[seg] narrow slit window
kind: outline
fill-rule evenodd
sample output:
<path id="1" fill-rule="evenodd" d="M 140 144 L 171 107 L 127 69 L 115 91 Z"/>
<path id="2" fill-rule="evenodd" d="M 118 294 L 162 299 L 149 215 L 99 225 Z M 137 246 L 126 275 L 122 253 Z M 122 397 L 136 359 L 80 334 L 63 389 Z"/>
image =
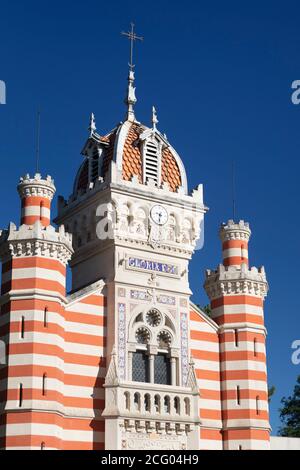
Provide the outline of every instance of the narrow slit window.
<path id="1" fill-rule="evenodd" d="M 42 395 L 45 396 L 47 391 L 46 387 L 47 383 L 46 385 L 47 379 L 47 374 L 45 374 L 47 373 L 43 374 L 42 383 Z"/>
<path id="2" fill-rule="evenodd" d="M 234 336 L 235 346 L 238 347 L 239 345 L 239 333 L 237 329 L 235 329 L 234 332 Z"/>
<path id="3" fill-rule="evenodd" d="M 44 203 L 42 200 L 40 203 L 40 220 L 42 220 L 44 213 Z"/>
<path id="4" fill-rule="evenodd" d="M 47 305 L 44 309 L 44 327 L 47 327 L 48 325 L 48 309 Z"/>
<path id="5" fill-rule="evenodd" d="M 240 405 L 241 401 L 240 390 L 240 386 L 237 386 L 236 389 L 236 395 L 237 405 Z"/>
<path id="6" fill-rule="evenodd" d="M 19 388 L 19 407 L 22 407 L 23 401 L 23 385 L 24 384 L 20 383 Z"/>
<path id="7" fill-rule="evenodd" d="M 25 331 L 25 318 L 23 315 L 21 318 L 21 338 L 24 339 Z"/>
<path id="8" fill-rule="evenodd" d="M 254 356 L 257 357 L 257 340 L 258 339 L 254 338 L 253 345 Z"/>
<path id="9" fill-rule="evenodd" d="M 256 398 L 256 414 L 259 415 L 260 415 L 260 399 L 258 395 Z"/>

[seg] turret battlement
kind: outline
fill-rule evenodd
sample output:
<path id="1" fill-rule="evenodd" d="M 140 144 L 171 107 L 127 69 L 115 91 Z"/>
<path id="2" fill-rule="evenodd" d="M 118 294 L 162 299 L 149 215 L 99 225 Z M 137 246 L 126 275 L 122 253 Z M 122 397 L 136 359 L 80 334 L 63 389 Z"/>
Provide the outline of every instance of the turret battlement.
<path id="1" fill-rule="evenodd" d="M 220 228 L 219 235 L 222 242 L 229 240 L 244 240 L 248 242 L 250 238 L 251 234 L 251 231 L 248 222 L 244 222 L 244 220 L 240 220 L 237 224 L 233 220 L 229 220 L 227 223 L 223 223 Z"/>
<path id="2" fill-rule="evenodd" d="M 44 227 L 38 219 L 32 226 L 24 224 L 18 228 L 14 223 L 10 223 L 8 229 L 1 232 L 0 239 L 0 256 L 2 260 L 9 256 L 44 256 L 59 259 L 63 264 L 67 264 L 73 252 L 72 243 L 72 235 L 66 232 L 64 226 L 60 226 L 57 230 L 51 226 Z"/>
<path id="3" fill-rule="evenodd" d="M 47 175 L 47 176 L 44 180 L 41 175 L 42 174 L 36 173 L 32 179 L 29 174 L 23 175 L 25 176 L 20 177 L 20 181 L 17 188 L 21 199 L 32 196 L 37 197 L 45 197 L 51 201 L 52 200 L 56 190 L 54 183 L 54 181 L 51 176 Z"/>
<path id="4" fill-rule="evenodd" d="M 216 270 L 206 270 L 204 287 L 210 300 L 217 298 L 223 295 L 243 294 L 248 295 L 252 295 L 264 298 L 267 294 L 268 290 L 268 285 L 265 270 L 263 266 L 259 268 L 253 267 L 249 268 L 245 263 L 239 268 L 235 266 L 225 266 L 220 264 Z"/>

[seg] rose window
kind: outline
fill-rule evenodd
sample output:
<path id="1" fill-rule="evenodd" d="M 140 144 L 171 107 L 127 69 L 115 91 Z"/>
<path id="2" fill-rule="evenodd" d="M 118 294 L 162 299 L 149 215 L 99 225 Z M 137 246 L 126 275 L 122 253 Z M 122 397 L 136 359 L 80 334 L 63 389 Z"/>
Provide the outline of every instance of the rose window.
<path id="1" fill-rule="evenodd" d="M 172 337 L 170 333 L 168 331 L 164 330 L 158 334 L 157 339 L 158 345 L 160 348 L 164 348 L 164 349 L 169 347 L 172 341 Z"/>
<path id="2" fill-rule="evenodd" d="M 146 313 L 146 321 L 150 326 L 155 327 L 159 325 L 161 323 L 162 319 L 160 312 L 156 309 L 152 309 Z"/>
<path id="3" fill-rule="evenodd" d="M 150 338 L 150 333 L 148 329 L 144 327 L 141 327 L 137 329 L 135 336 L 137 343 L 142 344 L 146 344 L 149 342 Z"/>

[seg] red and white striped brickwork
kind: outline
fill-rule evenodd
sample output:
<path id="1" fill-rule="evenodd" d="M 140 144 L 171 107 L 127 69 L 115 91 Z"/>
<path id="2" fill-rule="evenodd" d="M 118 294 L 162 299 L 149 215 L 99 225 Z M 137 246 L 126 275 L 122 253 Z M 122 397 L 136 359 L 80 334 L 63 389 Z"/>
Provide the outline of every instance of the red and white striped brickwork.
<path id="1" fill-rule="evenodd" d="M 65 233 L 62 226 L 57 233 L 52 226 L 43 227 L 43 222 L 37 219 L 33 226 L 24 224 L 18 229 L 12 224 L 1 236 L 0 251 L 2 262 L 1 337 L 7 344 L 7 363 L 0 373 L 0 398 L 2 411 L 0 415 L 0 449 L 104 449 L 104 425 L 101 419 L 101 411 L 104 407 L 102 386 L 105 370 L 105 333 L 104 298 L 98 285 L 90 286 L 89 292 L 85 290 L 66 298 L 66 265 L 72 253 L 72 237 Z M 47 180 L 39 180 L 42 185 L 47 185 Z"/>
<path id="2" fill-rule="evenodd" d="M 225 249 L 224 265 L 219 265 L 218 271 L 207 271 L 206 276 L 205 289 L 211 301 L 212 317 L 219 326 L 222 416 L 223 426 L 223 443 L 224 449 L 269 449 L 269 428 L 265 339 L 266 333 L 264 322 L 263 302 L 268 288 L 264 269 L 248 268 L 248 256 L 237 256 L 235 252 L 227 254 Z M 237 224 L 230 220 L 227 225 L 223 224 L 220 231 L 220 235 L 223 245 L 228 241 L 240 242 L 250 237 L 251 232 L 248 225 L 241 221 Z"/>
<path id="3" fill-rule="evenodd" d="M 33 225 L 38 219 L 44 227 L 50 225 L 50 212 L 51 202 L 55 192 L 55 187 L 52 178 L 48 175 L 46 179 L 42 179 L 40 174 L 36 173 L 32 179 L 29 175 L 27 175 L 21 178 L 18 186 L 18 190 L 21 200 L 21 224 Z"/>
<path id="4" fill-rule="evenodd" d="M 195 370 L 200 392 L 200 407 L 199 414 L 201 422 L 200 429 L 200 450 L 222 450 L 223 446 L 222 439 L 221 393 L 220 386 L 219 338 L 218 335 L 218 329 L 215 323 L 208 318 L 191 303 L 190 316 L 190 355 L 193 359 L 195 364 Z"/>
<path id="5" fill-rule="evenodd" d="M 221 231 L 222 250 L 223 262 L 224 266 L 241 266 L 242 263 L 248 265 L 248 243 L 251 233 L 249 229 L 249 224 L 242 221 L 238 224 L 234 224 L 233 220 L 229 220 L 227 227 L 231 229 Z"/>

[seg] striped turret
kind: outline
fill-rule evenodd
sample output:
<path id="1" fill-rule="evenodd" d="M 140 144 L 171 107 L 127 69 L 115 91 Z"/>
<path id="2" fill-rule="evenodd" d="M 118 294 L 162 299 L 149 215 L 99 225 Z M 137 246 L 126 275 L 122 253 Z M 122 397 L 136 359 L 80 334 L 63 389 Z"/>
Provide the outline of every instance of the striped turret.
<path id="1" fill-rule="evenodd" d="M 238 223 L 234 223 L 234 220 L 229 220 L 227 224 L 222 224 L 220 231 L 220 237 L 222 242 L 223 260 L 224 266 L 240 266 L 244 264 L 248 265 L 248 243 L 251 233 L 248 222 L 247 224 L 242 220 Z"/>
<path id="2" fill-rule="evenodd" d="M 66 234 L 62 225 L 58 232 L 51 226 L 42 226 L 43 221 L 36 220 L 34 224 L 24 224 L 17 228 L 12 222 L 8 229 L 2 231 L 0 239 L 0 255 L 2 263 L 2 286 L 0 323 L 1 331 L 1 339 L 7 344 L 7 355 L 6 366 L 1 370 L 0 383 L 0 449 L 25 449 L 60 448 L 63 437 L 63 428 L 59 425 L 64 407 L 64 340 L 65 318 L 64 314 L 66 277 L 66 265 L 72 254 L 72 244 L 71 235 Z M 24 198 L 38 197 L 42 201 L 44 190 L 54 193 L 54 185 L 50 178 L 45 181 L 35 177 L 34 180 L 23 180 Z M 29 193 L 36 185 L 38 196 L 26 195 L 26 185 Z"/>
<path id="3" fill-rule="evenodd" d="M 38 219 L 44 227 L 50 225 L 50 214 L 51 202 L 55 193 L 55 188 L 54 183 L 51 177 L 47 175 L 46 179 L 42 179 L 40 174 L 36 173 L 32 179 L 28 174 L 20 178 L 20 182 L 18 186 L 18 190 L 21 200 L 21 224 L 33 225 Z"/>
<path id="4" fill-rule="evenodd" d="M 268 288 L 264 268 L 249 268 L 247 262 L 242 262 L 242 258 L 248 261 L 248 252 L 246 243 L 250 236 L 249 225 L 241 221 L 237 224 L 231 221 L 221 227 L 221 238 L 223 242 L 224 264 L 219 265 L 216 271 L 207 270 L 206 275 L 205 288 L 211 302 L 212 317 L 219 326 L 220 359 L 221 377 L 221 396 L 223 435 L 223 446 L 225 450 L 252 449 L 269 449 L 269 430 L 267 379 L 265 342 L 266 332 L 264 324 L 263 304 Z M 244 256 L 239 255 L 235 250 L 239 250 L 244 242 Z M 240 244 L 239 248 L 229 243 Z"/>

